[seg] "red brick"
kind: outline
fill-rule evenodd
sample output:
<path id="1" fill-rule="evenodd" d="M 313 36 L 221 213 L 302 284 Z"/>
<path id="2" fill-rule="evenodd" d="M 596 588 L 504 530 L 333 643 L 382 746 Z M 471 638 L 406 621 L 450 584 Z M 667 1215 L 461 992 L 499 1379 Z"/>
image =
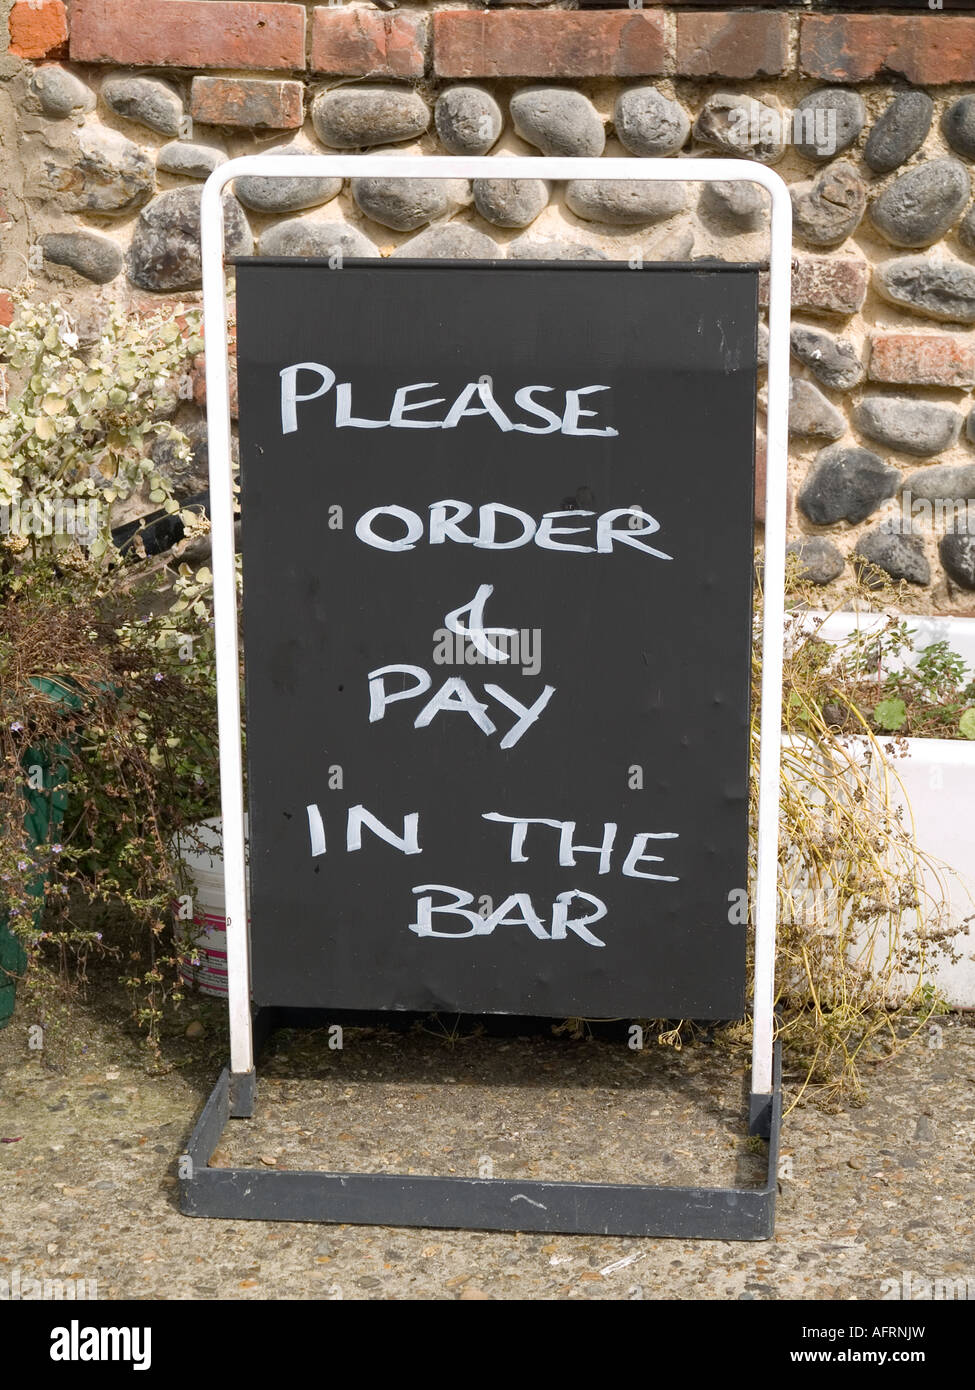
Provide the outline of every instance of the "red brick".
<path id="1" fill-rule="evenodd" d="M 782 74 L 790 68 L 790 17 L 781 13 L 724 13 L 699 12 L 680 14 L 677 18 L 676 72 L 682 75 L 700 77 L 712 76 L 739 79 Z"/>
<path id="2" fill-rule="evenodd" d="M 792 309 L 817 313 L 849 316 L 859 311 L 865 301 L 871 269 L 866 261 L 850 257 L 830 257 L 810 255 L 798 255 L 792 261 Z M 759 299 L 761 306 L 768 305 L 768 272 L 764 271 L 760 274 Z"/>
<path id="3" fill-rule="evenodd" d="M 206 404 L 205 355 L 201 352 L 192 361 L 191 378 L 194 403 L 204 409 Z M 231 415 L 235 420 L 238 416 L 238 381 L 233 342 L 229 347 L 230 356 L 229 369 L 229 395 Z"/>
<path id="4" fill-rule="evenodd" d="M 269 69 L 303 69 L 305 65 L 305 10 L 300 5 L 249 0 L 72 0 L 70 55 L 75 61 L 84 62 L 200 68 Z"/>
<path id="5" fill-rule="evenodd" d="M 10 13 L 9 23 L 10 39 L 9 52 L 15 56 L 26 59 L 65 56 L 68 37 L 68 27 L 66 10 L 62 0 L 17 0 Z"/>
<path id="6" fill-rule="evenodd" d="M 669 70 L 670 46 L 664 14 L 655 11 L 577 12 L 562 11 L 485 13 L 471 10 L 440 11 L 433 15 L 435 73 L 443 78 L 497 77 L 526 77 L 564 79 L 581 77 L 657 75 Z"/>
<path id="7" fill-rule="evenodd" d="M 220 77 L 194 77 L 191 84 L 190 110 L 193 119 L 205 124 L 256 129 L 297 129 L 303 125 L 303 84 L 297 81 Z"/>
<path id="8" fill-rule="evenodd" d="M 311 67 L 316 72 L 340 75 L 405 78 L 422 77 L 425 69 L 425 48 L 427 25 L 425 17 L 411 17 L 403 13 L 381 14 L 365 10 L 339 11 L 330 7 L 313 9 L 312 16 Z"/>
<path id="9" fill-rule="evenodd" d="M 7 292 L 0 292 L 0 326 L 8 326 L 12 323 L 14 314 L 14 304 L 12 296 Z"/>
<path id="10" fill-rule="evenodd" d="M 808 76 L 831 82 L 860 82 L 880 76 L 898 76 L 921 86 L 975 81 L 975 17 L 939 14 L 923 16 L 865 15 L 829 15 L 802 16 L 800 32 L 800 67 Z"/>
<path id="11" fill-rule="evenodd" d="M 967 387 L 975 383 L 975 351 L 969 345 L 949 335 L 899 333 L 874 336 L 871 340 L 868 374 L 871 380 L 895 384 Z"/>
<path id="12" fill-rule="evenodd" d="M 757 524 L 764 526 L 766 513 L 767 447 L 767 437 L 764 429 L 759 425 L 756 431 L 754 488 L 754 519 Z M 793 498 L 791 484 L 787 481 L 786 506 L 787 517 L 791 516 Z"/>

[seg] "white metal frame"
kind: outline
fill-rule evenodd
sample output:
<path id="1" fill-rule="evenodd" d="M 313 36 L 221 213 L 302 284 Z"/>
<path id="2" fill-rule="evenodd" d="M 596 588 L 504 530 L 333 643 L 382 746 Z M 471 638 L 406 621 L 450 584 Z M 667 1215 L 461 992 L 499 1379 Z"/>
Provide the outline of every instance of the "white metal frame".
<path id="1" fill-rule="evenodd" d="M 763 655 L 759 742 L 760 747 L 752 1065 L 752 1095 L 770 1097 L 773 1087 L 774 973 L 776 922 L 788 438 L 792 207 L 787 185 L 773 170 L 749 160 L 674 159 L 341 155 L 304 157 L 300 172 L 310 177 L 469 178 L 603 179 L 758 183 L 771 198 Z M 240 176 L 295 177 L 295 161 L 287 156 L 264 155 L 234 159 L 219 166 L 207 179 L 202 196 L 202 254 L 215 635 L 232 1074 L 253 1071 L 244 827 L 239 669 L 222 196 L 228 184 Z"/>

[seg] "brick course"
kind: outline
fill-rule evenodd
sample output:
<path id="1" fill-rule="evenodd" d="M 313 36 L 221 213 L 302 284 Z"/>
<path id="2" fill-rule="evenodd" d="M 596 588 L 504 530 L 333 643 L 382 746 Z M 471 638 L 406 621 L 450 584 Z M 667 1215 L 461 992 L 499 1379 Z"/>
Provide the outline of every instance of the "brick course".
<path id="1" fill-rule="evenodd" d="M 345 12 L 329 7 L 320 7 L 312 11 L 311 64 L 312 71 L 330 74 L 396 78 L 422 77 L 425 68 L 427 23 L 425 17 L 399 13 L 385 14 L 359 10 Z"/>
<path id="2" fill-rule="evenodd" d="M 804 311 L 848 317 L 859 311 L 865 301 L 871 268 L 866 261 L 853 257 L 802 255 L 794 256 L 792 267 L 792 312 Z M 760 274 L 759 301 L 764 306 L 768 305 L 768 271 Z"/>
<path id="3" fill-rule="evenodd" d="M 659 11 L 604 11 L 594 12 L 488 13 L 466 10 L 450 10 L 433 14 L 434 66 L 437 76 L 452 78 L 485 77 L 533 77 L 559 79 L 596 76 L 642 76 L 666 73 L 672 64 L 666 17 Z"/>
<path id="4" fill-rule="evenodd" d="M 303 100 L 304 86 L 301 82 L 201 76 L 193 79 L 191 86 L 191 114 L 194 120 L 211 125 L 279 130 L 300 128 L 304 118 Z"/>
<path id="5" fill-rule="evenodd" d="M 74 61 L 151 66 L 175 66 L 192 68 L 305 69 L 305 9 L 299 5 L 248 0 L 72 0 L 70 54 Z"/>
<path id="6" fill-rule="evenodd" d="M 921 86 L 975 81 L 975 17 L 955 15 L 846 15 L 831 13 L 801 18 L 799 63 L 802 74 L 830 82 L 846 83 L 866 81 L 881 76 L 899 76 Z"/>
<path id="7" fill-rule="evenodd" d="M 59 0 L 19 0 L 12 8 L 9 20 L 10 39 L 9 52 L 14 56 L 26 59 L 35 59 L 62 56 L 67 51 L 68 25 L 65 5 Z"/>
<path id="8" fill-rule="evenodd" d="M 871 380 L 895 384 L 967 387 L 975 383 L 975 351 L 972 346 L 950 336 L 933 334 L 885 333 L 871 338 L 868 375 Z"/>
<path id="9" fill-rule="evenodd" d="M 676 73 L 686 76 L 713 76 L 743 79 L 766 75 L 778 75 L 788 71 L 790 64 L 790 17 L 782 12 L 746 13 L 693 12 L 677 16 Z"/>

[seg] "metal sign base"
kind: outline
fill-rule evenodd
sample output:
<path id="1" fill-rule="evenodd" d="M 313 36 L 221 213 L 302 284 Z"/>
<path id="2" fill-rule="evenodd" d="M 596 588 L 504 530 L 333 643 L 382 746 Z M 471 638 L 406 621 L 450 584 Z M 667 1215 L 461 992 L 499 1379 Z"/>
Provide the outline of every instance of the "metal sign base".
<path id="1" fill-rule="evenodd" d="M 180 1165 L 180 1205 L 185 1215 L 214 1218 L 527 1232 L 727 1240 L 769 1240 L 773 1236 L 782 1105 L 780 1051 L 776 1043 L 771 1104 L 766 1096 L 751 1096 L 750 1132 L 768 1140 L 768 1165 L 764 1184 L 759 1188 L 712 1188 L 403 1175 L 394 1174 L 208 1167 L 228 1120 L 252 1116 L 256 1096 L 255 1073 L 222 1072 L 195 1126 Z M 264 1009 L 254 1018 L 255 1041 L 266 1039 L 275 1026 L 276 1010 Z"/>

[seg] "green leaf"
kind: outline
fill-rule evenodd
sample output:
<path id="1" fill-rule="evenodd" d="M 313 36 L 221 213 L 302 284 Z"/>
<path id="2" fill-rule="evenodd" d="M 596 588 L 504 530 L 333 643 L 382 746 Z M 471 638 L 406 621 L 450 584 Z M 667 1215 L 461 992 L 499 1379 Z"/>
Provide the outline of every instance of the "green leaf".
<path id="1" fill-rule="evenodd" d="M 958 724 L 959 731 L 966 739 L 975 739 L 975 708 L 970 708 L 963 713 Z"/>
<path id="2" fill-rule="evenodd" d="M 901 728 L 906 721 L 907 713 L 905 702 L 897 697 L 879 702 L 873 711 L 872 718 L 882 729 L 892 732 Z"/>

